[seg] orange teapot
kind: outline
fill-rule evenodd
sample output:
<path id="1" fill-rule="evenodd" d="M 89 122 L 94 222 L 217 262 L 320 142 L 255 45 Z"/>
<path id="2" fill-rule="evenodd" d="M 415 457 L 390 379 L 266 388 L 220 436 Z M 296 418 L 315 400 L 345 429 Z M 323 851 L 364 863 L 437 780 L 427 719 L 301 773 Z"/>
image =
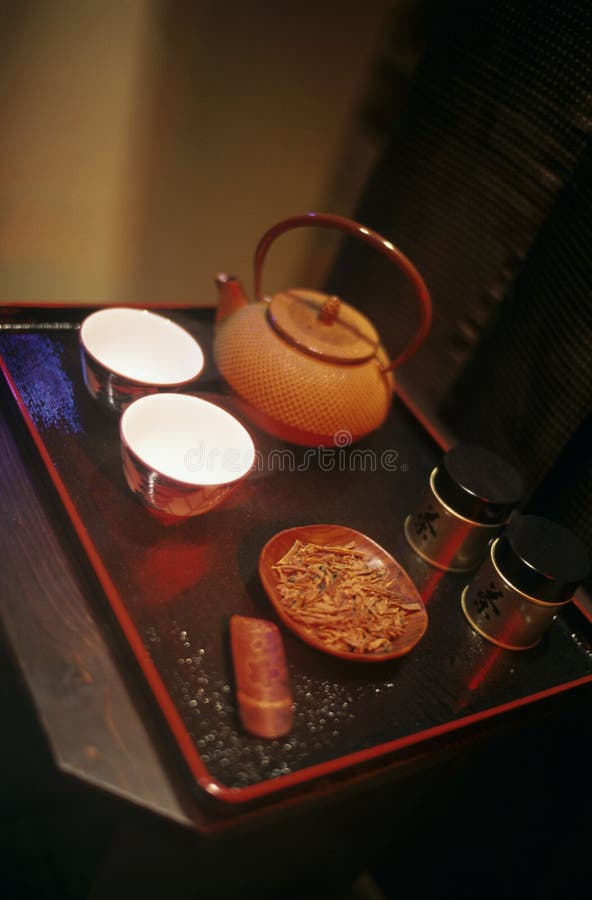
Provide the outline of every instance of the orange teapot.
<path id="1" fill-rule="evenodd" d="M 408 258 L 391 243 L 372 230 L 341 216 L 311 212 L 283 220 L 269 229 L 260 240 L 255 253 L 255 302 L 249 301 L 238 279 L 221 273 L 215 278 L 219 293 L 214 353 L 219 372 L 238 396 L 247 418 L 266 431 L 287 441 L 309 446 L 333 446 L 357 440 L 379 428 L 387 417 L 394 389 L 393 370 L 415 353 L 427 335 L 431 324 L 431 300 L 423 279 Z M 317 226 L 333 228 L 358 238 L 384 254 L 404 273 L 412 285 L 420 303 L 421 317 L 419 329 L 408 345 L 394 360 L 390 360 L 373 325 L 363 314 L 337 297 L 306 289 L 287 289 L 268 299 L 262 292 L 263 264 L 271 243 L 284 232 L 303 226 Z"/>

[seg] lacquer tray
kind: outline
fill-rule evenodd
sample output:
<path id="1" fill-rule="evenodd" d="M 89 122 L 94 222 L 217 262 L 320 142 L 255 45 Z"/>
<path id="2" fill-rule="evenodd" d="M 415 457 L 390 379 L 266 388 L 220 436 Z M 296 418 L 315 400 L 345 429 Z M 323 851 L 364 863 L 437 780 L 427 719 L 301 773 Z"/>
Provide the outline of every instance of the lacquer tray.
<path id="1" fill-rule="evenodd" d="M 589 618 L 574 604 L 554 622 L 538 648 L 517 654 L 491 646 L 471 630 L 461 611 L 460 596 L 469 576 L 445 574 L 430 567 L 409 550 L 402 533 L 404 518 L 413 508 L 444 448 L 413 408 L 396 397 L 386 425 L 368 439 L 351 447 L 346 430 L 335 436 L 335 447 L 317 451 L 281 443 L 246 423 L 258 447 L 256 468 L 223 505 L 202 517 L 167 526 L 152 516 L 130 495 L 121 470 L 117 418 L 95 405 L 81 379 L 77 329 L 84 312 L 60 310 L 38 327 L 13 317 L 0 328 L 0 350 L 4 375 L 44 465 L 56 488 L 130 649 L 185 761 L 193 785 L 223 805 L 252 802 L 378 759 L 396 758 L 411 747 L 465 731 L 479 722 L 592 681 Z M 266 542 L 283 528 L 329 522 L 358 529 L 393 554 L 419 587 L 430 620 L 425 636 L 406 657 L 368 666 L 334 658 L 302 642 L 278 622 L 257 575 L 259 554 Z M 295 704 L 295 725 L 285 738 L 268 741 L 251 736 L 241 728 L 236 703 L 228 633 L 230 616 L 236 613 L 275 620 L 282 629 Z M 237 411 L 212 363 L 213 312 L 209 310 L 166 312 L 197 337 L 209 363 L 193 390 Z"/>

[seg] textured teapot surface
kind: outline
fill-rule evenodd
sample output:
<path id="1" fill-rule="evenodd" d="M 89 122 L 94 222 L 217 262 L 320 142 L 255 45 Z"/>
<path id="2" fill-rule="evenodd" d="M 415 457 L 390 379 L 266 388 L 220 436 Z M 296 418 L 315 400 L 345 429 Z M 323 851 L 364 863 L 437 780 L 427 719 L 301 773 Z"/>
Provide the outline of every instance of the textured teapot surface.
<path id="1" fill-rule="evenodd" d="M 250 417 L 266 430 L 286 440 L 307 445 L 333 445 L 336 435 L 349 434 L 354 441 L 379 427 L 387 416 L 393 389 L 392 375 L 381 370 L 388 364 L 386 353 L 376 342 L 365 344 L 366 351 L 361 361 L 340 362 L 338 358 L 325 358 L 321 353 L 293 342 L 273 325 L 270 314 L 273 305 L 263 301 L 237 310 L 218 325 L 214 348 L 217 365 L 227 382 L 248 405 Z M 323 297 L 312 292 L 292 292 L 298 297 Z"/>
<path id="2" fill-rule="evenodd" d="M 238 280 L 232 276 L 218 275 L 216 279 L 220 296 L 214 352 L 219 371 L 244 404 L 246 414 L 255 424 L 285 440 L 312 446 L 354 441 L 379 428 L 388 414 L 394 386 L 392 371 L 416 351 L 427 335 L 431 321 L 431 300 L 423 280 L 411 262 L 391 243 L 375 232 L 348 219 L 331 214 L 307 213 L 279 222 L 267 231 L 260 240 L 255 253 L 255 293 L 258 303 L 249 303 Z M 388 257 L 412 285 L 420 303 L 421 321 L 416 335 L 394 361 L 390 361 L 372 324 L 358 311 L 337 299 L 308 289 L 283 291 L 270 301 L 264 297 L 261 284 L 263 261 L 272 242 L 285 231 L 304 226 L 334 228 L 359 239 Z"/>

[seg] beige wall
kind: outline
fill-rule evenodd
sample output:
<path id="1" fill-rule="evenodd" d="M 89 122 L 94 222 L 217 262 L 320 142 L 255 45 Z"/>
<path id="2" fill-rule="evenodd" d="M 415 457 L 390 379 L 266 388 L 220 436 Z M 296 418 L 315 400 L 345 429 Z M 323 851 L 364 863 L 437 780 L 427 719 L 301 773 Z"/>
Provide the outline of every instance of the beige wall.
<path id="1" fill-rule="evenodd" d="M 125 189 L 123 164 L 129 141 L 129 116 L 134 103 L 138 67 L 145 37 L 145 9 L 141 4 L 105 2 L 28 2 L 3 5 L 3 51 L 0 63 L 0 93 L 2 164 L 0 170 L 0 292 L 3 300 L 90 300 L 108 297 L 119 287 L 114 267 L 119 239 L 119 210 Z"/>
<path id="2" fill-rule="evenodd" d="M 219 270 L 233 270 L 251 284 L 252 253 L 260 233 L 280 218 L 311 208 L 348 213 L 374 150 L 356 128 L 356 109 L 381 42 L 391 3 L 381 0 L 353 4 L 326 0 L 293 4 L 273 2 L 167 2 L 163 0 L 25 0 L 4 5 L 0 63 L 1 158 L 0 179 L 0 301 L 212 302 L 212 276 Z M 310 260 L 311 234 L 303 232 L 283 237 L 270 257 L 266 287 L 272 289 L 318 278 L 326 259 Z M 349 160 L 345 177 L 336 185 L 332 173 L 343 170 L 344 151 Z M 323 253 L 323 238 L 313 248 Z"/>

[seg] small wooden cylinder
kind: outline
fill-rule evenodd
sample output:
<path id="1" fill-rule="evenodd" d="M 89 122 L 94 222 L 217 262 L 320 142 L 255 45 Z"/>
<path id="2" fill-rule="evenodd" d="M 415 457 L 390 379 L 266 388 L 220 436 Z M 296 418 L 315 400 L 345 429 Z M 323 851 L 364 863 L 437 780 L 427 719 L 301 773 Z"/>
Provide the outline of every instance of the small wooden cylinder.
<path id="1" fill-rule="evenodd" d="M 235 615 L 230 620 L 231 645 L 236 683 L 236 691 L 241 722 L 246 730 L 260 737 L 272 739 L 283 736 L 291 730 L 293 723 L 293 704 L 285 655 L 281 634 L 275 624 L 265 620 Z"/>

